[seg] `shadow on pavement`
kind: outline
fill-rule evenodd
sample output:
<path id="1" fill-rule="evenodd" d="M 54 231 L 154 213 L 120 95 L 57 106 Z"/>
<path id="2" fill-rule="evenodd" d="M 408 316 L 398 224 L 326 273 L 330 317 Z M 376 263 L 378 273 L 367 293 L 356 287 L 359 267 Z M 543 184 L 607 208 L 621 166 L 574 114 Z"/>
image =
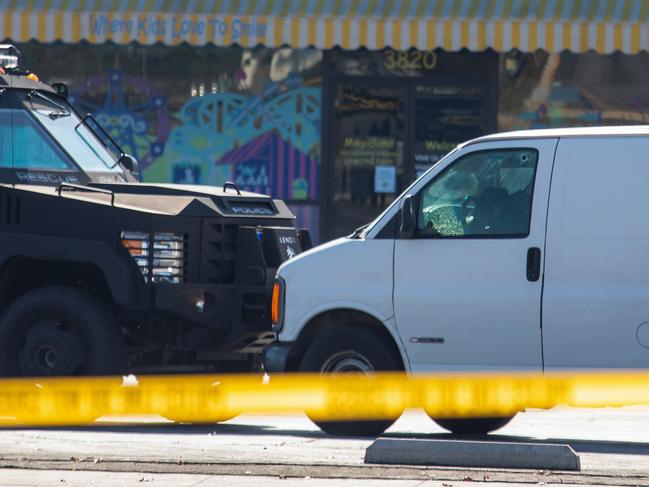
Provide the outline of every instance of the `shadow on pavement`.
<path id="1" fill-rule="evenodd" d="M 145 424 L 97 424 L 81 427 L 32 427 L 6 428 L 12 430 L 23 429 L 49 431 L 84 432 L 102 432 L 157 435 L 161 434 L 192 435 L 246 435 L 289 436 L 318 439 L 355 440 L 373 440 L 373 438 L 353 437 L 337 438 L 316 430 L 289 429 L 257 424 L 251 425 L 231 423 L 198 424 L 157 423 Z M 386 433 L 381 437 L 397 439 L 417 439 L 458 440 L 544 444 L 563 444 L 571 446 L 578 453 L 590 453 L 632 455 L 649 455 L 649 442 L 632 442 L 601 440 L 584 440 L 565 438 L 554 438 L 540 439 L 532 437 L 493 434 L 487 435 L 453 435 L 449 433 L 418 433 Z"/>

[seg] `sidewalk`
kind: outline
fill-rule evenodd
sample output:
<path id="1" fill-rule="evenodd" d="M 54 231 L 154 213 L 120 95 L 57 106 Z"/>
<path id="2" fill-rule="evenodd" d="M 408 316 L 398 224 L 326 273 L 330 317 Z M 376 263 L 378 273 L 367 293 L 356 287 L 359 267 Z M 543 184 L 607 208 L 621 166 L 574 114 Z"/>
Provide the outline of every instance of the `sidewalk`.
<path id="1" fill-rule="evenodd" d="M 158 474 L 95 472 L 84 471 L 80 472 L 55 470 L 49 471 L 8 469 L 1 469 L 0 474 L 0 486 L 5 487 L 89 487 L 140 487 L 144 486 L 159 487 L 251 487 L 270 486 L 295 487 L 432 487 L 475 487 L 476 482 L 466 481 L 457 482 L 422 480 L 334 479 L 298 478 L 251 476 L 217 476 L 182 474 Z M 507 487 L 530 486 L 523 483 L 506 483 Z M 564 487 L 569 487 L 574 484 L 553 484 Z M 489 485 L 505 485 L 498 482 L 489 482 Z"/>

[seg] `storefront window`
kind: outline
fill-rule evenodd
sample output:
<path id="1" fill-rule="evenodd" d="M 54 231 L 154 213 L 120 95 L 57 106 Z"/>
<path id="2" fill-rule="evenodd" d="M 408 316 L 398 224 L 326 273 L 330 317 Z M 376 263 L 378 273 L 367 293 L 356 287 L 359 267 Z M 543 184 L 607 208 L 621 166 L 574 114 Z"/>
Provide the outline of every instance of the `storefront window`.
<path id="1" fill-rule="evenodd" d="M 417 85 L 415 89 L 415 117 L 413 154 L 415 175 L 419 176 L 432 165 L 460 143 L 485 134 L 485 88 L 477 86 L 438 85 Z"/>
<path id="2" fill-rule="evenodd" d="M 499 130 L 510 130 L 536 128 L 636 124 L 646 124 L 649 120 L 649 85 L 645 81 L 649 75 L 649 55 L 645 52 L 635 55 L 614 54 L 602 55 L 591 52 L 579 54 L 568 52 L 550 54 L 543 52 L 528 54 L 513 51 L 501 56 L 501 84 L 498 120 Z"/>
<path id="3" fill-rule="evenodd" d="M 333 236 L 340 236 L 348 233 L 355 228 L 369 222 L 392 201 L 401 188 L 403 175 L 404 106 L 405 90 L 397 86 L 369 86 L 357 83 L 345 83 L 338 87 L 336 97 L 336 117 L 333 212 L 330 231 Z"/>

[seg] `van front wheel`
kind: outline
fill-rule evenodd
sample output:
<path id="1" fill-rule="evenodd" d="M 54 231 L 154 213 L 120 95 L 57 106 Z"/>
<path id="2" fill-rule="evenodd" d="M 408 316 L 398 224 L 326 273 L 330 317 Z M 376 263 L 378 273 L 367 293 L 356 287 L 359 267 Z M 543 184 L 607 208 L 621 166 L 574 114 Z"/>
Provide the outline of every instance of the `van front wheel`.
<path id="1" fill-rule="evenodd" d="M 394 371 L 403 370 L 400 359 L 389 345 L 386 339 L 364 328 L 355 328 L 350 326 L 333 332 L 329 332 L 316 339 L 307 351 L 302 360 L 300 367 L 301 372 L 319 372 L 323 374 L 334 373 L 356 373 L 369 374 L 376 371 Z M 396 421 L 397 417 L 380 420 L 326 421 L 309 415 L 310 419 L 320 427 L 324 432 L 339 436 L 378 436 Z"/>
<path id="2" fill-rule="evenodd" d="M 436 423 L 443 428 L 455 434 L 460 434 L 483 435 L 503 427 L 513 419 L 513 415 L 509 417 L 487 417 L 467 418 L 449 419 L 431 418 Z"/>

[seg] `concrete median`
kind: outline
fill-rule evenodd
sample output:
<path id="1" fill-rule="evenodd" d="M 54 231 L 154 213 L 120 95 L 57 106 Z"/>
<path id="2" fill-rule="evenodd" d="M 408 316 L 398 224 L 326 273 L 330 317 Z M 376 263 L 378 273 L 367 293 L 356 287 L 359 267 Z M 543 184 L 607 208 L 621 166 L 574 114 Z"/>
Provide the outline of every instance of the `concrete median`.
<path id="1" fill-rule="evenodd" d="M 580 459 L 569 445 L 480 441 L 409 439 L 388 439 L 380 438 L 367 448 L 364 463 L 387 464 L 424 465 L 466 467 L 539 469 L 548 470 L 580 470 Z"/>

